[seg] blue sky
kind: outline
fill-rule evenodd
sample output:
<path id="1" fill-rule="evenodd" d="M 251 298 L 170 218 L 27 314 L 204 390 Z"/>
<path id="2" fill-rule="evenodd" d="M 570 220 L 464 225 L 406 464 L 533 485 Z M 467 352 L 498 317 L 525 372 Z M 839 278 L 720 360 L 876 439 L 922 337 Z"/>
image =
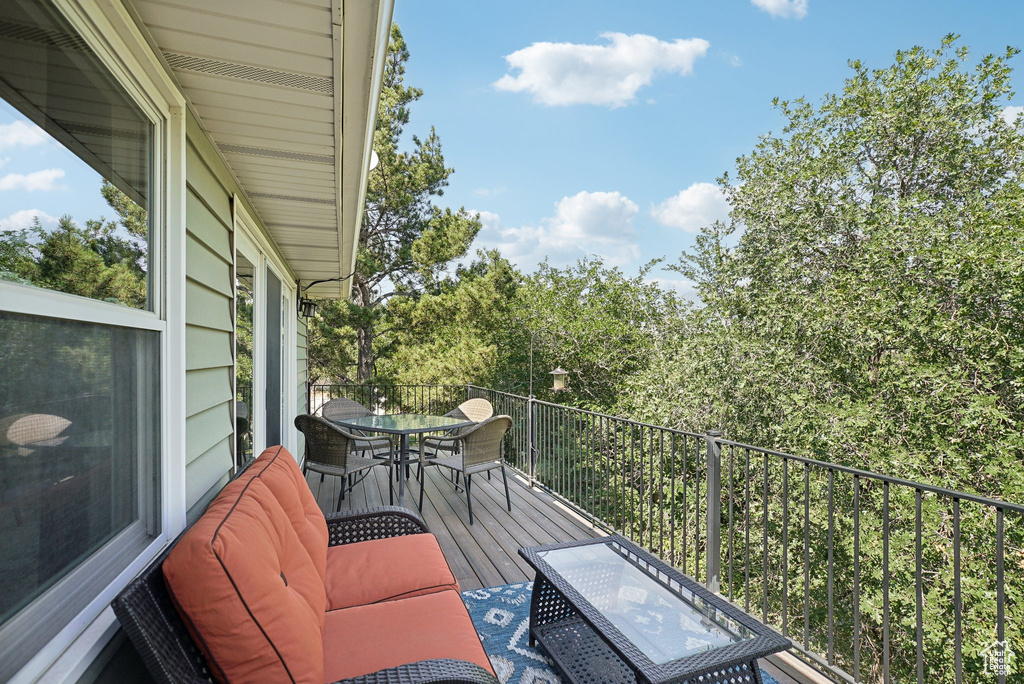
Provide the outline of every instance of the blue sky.
<path id="1" fill-rule="evenodd" d="M 771 105 L 772 97 L 820 99 L 824 93 L 840 91 L 854 57 L 875 68 L 890 65 L 896 50 L 921 45 L 933 49 L 947 32 L 959 33 L 975 58 L 1024 44 L 1024 2 L 872 1 L 845 2 L 766 0 L 628 2 L 599 0 L 490 2 L 397 0 L 395 14 L 411 52 L 405 81 L 425 91 L 413 108 L 408 133 L 423 133 L 434 124 L 442 140 L 446 163 L 456 169 L 442 203 L 481 212 L 485 225 L 476 246 L 498 246 L 528 273 L 544 255 L 560 266 L 592 252 L 632 273 L 649 259 L 665 256 L 670 262 L 693 243 L 694 229 L 726 210 L 710 184 L 732 167 L 737 156 L 751 151 L 760 135 L 780 129 L 782 121 Z M 1012 62 L 1024 70 L 1024 58 Z M 1011 104 L 1024 104 L 1020 95 Z"/>
<path id="2" fill-rule="evenodd" d="M 0 98 L 0 230 L 28 228 L 34 215 L 38 217 L 45 228 L 54 228 L 59 217 L 68 213 L 81 225 L 86 220 L 104 218 L 112 219 L 117 216 L 100 195 L 102 180 L 98 174 L 59 143 L 33 124 L 7 103 Z"/>
<path id="3" fill-rule="evenodd" d="M 406 82 L 424 89 L 424 97 L 413 105 L 408 134 L 423 134 L 434 124 L 442 139 L 446 162 L 456 170 L 441 204 L 479 211 L 486 224 L 474 247 L 498 247 L 523 270 L 531 273 L 545 256 L 559 266 L 596 253 L 631 274 L 651 258 L 664 257 L 671 263 L 693 243 L 695 229 L 726 212 L 720 196 L 710 184 L 755 145 L 759 136 L 782 126 L 770 100 L 805 96 L 816 103 L 824 93 L 840 91 L 852 57 L 879 68 L 890 64 L 895 50 L 916 45 L 935 47 L 947 32 L 959 33 L 975 57 L 1024 44 L 1024 2 L 975 2 L 942 0 L 829 2 L 822 0 L 635 1 L 581 0 L 490 2 L 396 0 L 395 18 L 402 28 L 411 52 Z M 0 229 L 24 227 L 35 214 L 49 227 L 65 212 L 80 222 L 114 214 L 100 197 L 98 175 L 0 100 Z M 685 291 L 676 275 L 653 273 Z M 1024 95 L 1009 104 L 1024 106 Z"/>

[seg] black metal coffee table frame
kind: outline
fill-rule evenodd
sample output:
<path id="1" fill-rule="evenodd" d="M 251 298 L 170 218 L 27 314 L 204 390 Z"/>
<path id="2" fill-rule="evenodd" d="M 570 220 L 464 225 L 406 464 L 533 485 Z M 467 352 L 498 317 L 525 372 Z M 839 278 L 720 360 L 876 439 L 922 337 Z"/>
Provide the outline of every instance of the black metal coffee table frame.
<path id="1" fill-rule="evenodd" d="M 643 684 L 673 684 L 680 683 L 705 684 L 750 682 L 763 684 L 756 659 L 790 648 L 790 641 L 621 536 L 605 537 L 520 549 L 519 553 L 536 571 L 530 614 L 530 645 L 540 644 L 551 657 L 564 680 L 576 684 L 586 684 L 639 682 Z M 623 550 L 641 560 L 656 573 L 675 581 L 729 618 L 749 629 L 755 636 L 744 641 L 697 653 L 661 664 L 654 663 L 539 555 L 544 551 L 610 542 L 618 544 Z"/>

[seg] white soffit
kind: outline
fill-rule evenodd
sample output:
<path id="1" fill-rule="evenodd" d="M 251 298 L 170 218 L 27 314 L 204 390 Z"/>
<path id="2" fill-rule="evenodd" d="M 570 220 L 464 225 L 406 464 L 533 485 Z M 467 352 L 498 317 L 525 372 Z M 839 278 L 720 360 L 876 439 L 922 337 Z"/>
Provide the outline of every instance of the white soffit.
<path id="1" fill-rule="evenodd" d="M 303 283 L 349 276 L 352 270 L 365 190 L 365 178 L 394 0 L 258 0 L 241 4 L 235 0 L 132 0 L 135 7 L 199 119 L 247 195 L 290 268 Z M 307 291 L 313 297 L 348 297 L 349 281 L 317 284 Z"/>

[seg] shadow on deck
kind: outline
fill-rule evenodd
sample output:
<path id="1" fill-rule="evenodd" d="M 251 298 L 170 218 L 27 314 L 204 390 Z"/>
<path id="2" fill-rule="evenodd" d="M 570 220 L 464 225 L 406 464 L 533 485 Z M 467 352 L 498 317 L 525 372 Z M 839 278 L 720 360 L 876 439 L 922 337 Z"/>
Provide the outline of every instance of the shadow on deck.
<path id="1" fill-rule="evenodd" d="M 534 572 L 518 554 L 520 548 L 558 542 L 602 536 L 602 532 L 547 494 L 537 489 L 530 489 L 525 478 L 510 470 L 509 483 L 513 511 L 507 512 L 501 477 L 497 470 L 489 482 L 483 473 L 473 478 L 474 525 L 470 526 L 464 491 L 455 489 L 444 468 L 427 468 L 427 480 L 422 515 L 431 532 L 437 537 L 443 552 L 462 589 L 467 590 L 532 580 Z M 387 469 L 377 466 L 342 502 L 341 510 L 388 505 Z M 321 485 L 318 473 L 308 473 L 308 482 L 322 510 L 329 513 L 336 508 L 341 478 L 326 477 Z M 411 477 L 407 482 L 404 506 L 417 512 L 419 484 Z"/>

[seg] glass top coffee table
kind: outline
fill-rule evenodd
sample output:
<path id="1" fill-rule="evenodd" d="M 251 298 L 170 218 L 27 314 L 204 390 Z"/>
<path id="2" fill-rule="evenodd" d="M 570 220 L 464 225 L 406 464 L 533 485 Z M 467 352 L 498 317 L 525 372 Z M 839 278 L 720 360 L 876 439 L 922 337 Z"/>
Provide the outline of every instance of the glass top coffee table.
<path id="1" fill-rule="evenodd" d="M 405 477 L 399 477 L 399 505 L 403 504 L 405 485 L 405 481 L 409 476 L 409 435 L 446 431 L 474 425 L 477 423 L 453 417 L 412 414 L 388 414 L 335 420 L 331 422 L 350 430 L 400 435 L 399 466 L 400 470 L 404 470 Z"/>
<path id="2" fill-rule="evenodd" d="M 519 550 L 536 572 L 530 614 L 530 642 L 544 647 L 566 681 L 583 684 L 638 682 L 653 684 L 690 681 L 712 684 L 716 682 L 762 682 L 756 659 L 791 647 L 790 641 L 622 537 L 613 536 Z"/>

